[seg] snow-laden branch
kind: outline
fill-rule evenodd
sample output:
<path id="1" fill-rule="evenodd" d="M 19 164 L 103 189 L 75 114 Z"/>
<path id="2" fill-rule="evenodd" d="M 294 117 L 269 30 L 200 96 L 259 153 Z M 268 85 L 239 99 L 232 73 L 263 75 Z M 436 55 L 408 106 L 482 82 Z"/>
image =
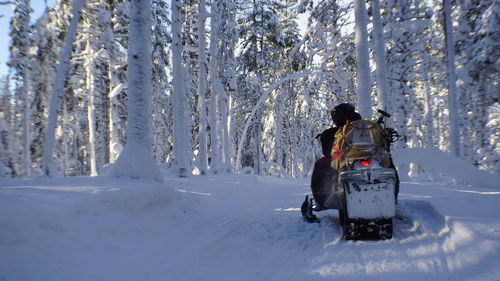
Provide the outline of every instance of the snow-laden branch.
<path id="1" fill-rule="evenodd" d="M 109 98 L 111 99 L 116 97 L 121 91 L 128 88 L 128 87 L 127 83 L 120 83 L 112 89 L 112 90 L 109 94 Z"/>
<path id="2" fill-rule="evenodd" d="M 272 84 L 262 95 L 259 99 L 248 117 L 243 130 L 238 146 L 236 162 L 236 169 L 237 171 L 241 169 L 241 155 L 248 130 L 250 126 L 255 114 L 260 106 L 263 104 L 266 99 L 277 87 L 286 82 L 290 80 L 300 79 L 301 78 L 312 74 L 321 75 L 329 75 L 332 73 L 326 72 L 316 72 L 306 71 L 304 72 L 291 74 L 287 76 L 282 78 L 278 81 Z"/>

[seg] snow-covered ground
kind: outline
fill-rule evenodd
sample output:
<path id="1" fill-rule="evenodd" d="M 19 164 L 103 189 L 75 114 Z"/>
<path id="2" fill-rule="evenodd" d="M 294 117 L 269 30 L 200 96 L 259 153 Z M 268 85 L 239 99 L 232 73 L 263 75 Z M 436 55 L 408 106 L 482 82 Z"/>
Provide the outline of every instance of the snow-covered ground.
<path id="1" fill-rule="evenodd" d="M 406 182 L 402 184 L 393 240 L 383 241 L 342 241 L 337 211 L 327 211 L 319 213 L 321 224 L 306 224 L 301 217 L 299 207 L 305 194 L 309 192 L 309 179 L 283 179 L 250 175 L 215 175 L 180 178 L 166 175 L 164 184 L 142 180 L 113 179 L 104 177 L 50 178 L 39 177 L 20 180 L 0 179 L 0 280 L 74 281 L 120 280 L 232 280 L 292 281 L 297 280 L 500 280 L 500 188 L 424 182 Z"/>

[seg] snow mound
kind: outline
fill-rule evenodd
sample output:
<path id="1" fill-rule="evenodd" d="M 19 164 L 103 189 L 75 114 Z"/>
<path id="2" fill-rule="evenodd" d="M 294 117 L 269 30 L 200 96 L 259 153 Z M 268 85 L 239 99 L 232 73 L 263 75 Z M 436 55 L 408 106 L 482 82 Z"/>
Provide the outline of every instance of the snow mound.
<path id="1" fill-rule="evenodd" d="M 418 163 L 426 169 L 430 169 L 450 176 L 461 182 L 467 183 L 473 185 L 500 188 L 500 177 L 478 169 L 470 163 L 452 156 L 447 153 L 437 149 L 415 148 L 410 148 L 406 149 L 395 149 L 392 153 L 394 161 L 397 165 L 407 163 Z"/>
<path id="2" fill-rule="evenodd" d="M 80 178 L 33 179 L 22 181 L 18 181 L 16 185 L 0 188 L 0 213 L 9 215 L 0 215 L 0 244 L 9 244 L 23 243 L 35 241 L 46 232 L 64 232 L 71 228 L 74 220 L 83 216 L 98 217 L 107 216 L 111 211 L 119 215 L 138 215 L 167 206 L 175 195 L 174 190 L 170 187 L 152 180 L 134 180 L 112 179 L 101 177 L 78 177 Z"/>
<path id="3" fill-rule="evenodd" d="M 115 164 L 107 168 L 105 173 L 103 175 L 111 177 L 129 177 L 133 179 L 152 179 L 162 183 L 163 181 L 163 177 L 159 169 L 157 164 L 152 157 L 149 147 L 132 143 L 128 143 L 123 151 L 118 158 Z"/>

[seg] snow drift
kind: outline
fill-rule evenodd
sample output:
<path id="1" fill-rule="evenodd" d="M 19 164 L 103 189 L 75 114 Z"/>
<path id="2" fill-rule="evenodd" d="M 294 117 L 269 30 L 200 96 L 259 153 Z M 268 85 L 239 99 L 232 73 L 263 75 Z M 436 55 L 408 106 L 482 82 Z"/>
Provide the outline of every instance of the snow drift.
<path id="1" fill-rule="evenodd" d="M 417 163 L 427 170 L 433 170 L 437 172 L 445 174 L 459 181 L 460 182 L 478 186 L 485 186 L 497 188 L 500 188 L 500 177 L 478 169 L 467 161 L 454 157 L 447 153 L 437 149 L 417 148 L 411 148 L 407 149 L 397 149 L 392 152 L 395 163 L 399 165 L 405 163 Z"/>

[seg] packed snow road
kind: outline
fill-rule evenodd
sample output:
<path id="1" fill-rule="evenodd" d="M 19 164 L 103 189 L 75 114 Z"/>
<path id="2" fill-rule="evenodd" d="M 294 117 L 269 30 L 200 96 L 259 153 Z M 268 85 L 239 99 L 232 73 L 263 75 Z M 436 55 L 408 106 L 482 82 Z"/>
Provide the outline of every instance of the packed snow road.
<path id="1" fill-rule="evenodd" d="M 0 280 L 258 280 L 266 281 L 307 280 L 500 280 L 500 190 L 482 187 L 423 183 L 402 183 L 393 239 L 384 241 L 342 241 L 337 211 L 319 212 L 320 224 L 303 223 L 299 208 L 305 194 L 309 192 L 308 179 L 282 179 L 249 175 L 216 175 L 185 178 L 167 177 L 163 185 L 147 181 L 87 177 L 51 179 L 0 180 Z"/>

